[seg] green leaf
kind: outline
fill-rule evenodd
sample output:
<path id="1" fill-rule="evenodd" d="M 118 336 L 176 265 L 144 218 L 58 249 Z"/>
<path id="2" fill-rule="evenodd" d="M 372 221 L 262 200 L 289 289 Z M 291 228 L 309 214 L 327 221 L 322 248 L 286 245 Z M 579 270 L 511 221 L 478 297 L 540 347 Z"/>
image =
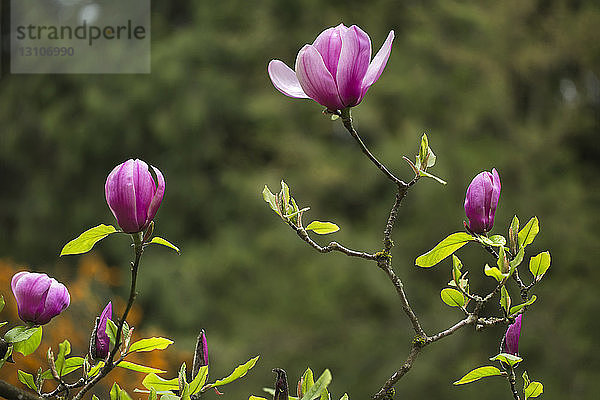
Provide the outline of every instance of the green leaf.
<path id="1" fill-rule="evenodd" d="M 500 303 L 501 307 L 505 310 L 506 314 L 508 314 L 510 309 L 511 303 L 511 299 L 507 290 L 505 286 L 501 286 L 501 296 Z"/>
<path id="2" fill-rule="evenodd" d="M 435 265 L 450 255 L 470 241 L 474 240 L 473 236 L 464 232 L 457 232 L 450 235 L 436 245 L 433 249 L 417 258 L 415 262 L 417 266 L 427 268 Z"/>
<path id="3" fill-rule="evenodd" d="M 5 301 L 2 294 L 1 296 L 0 294 L 0 312 L 2 311 L 5 305 Z"/>
<path id="4" fill-rule="evenodd" d="M 161 350 L 165 349 L 170 345 L 174 343 L 173 341 L 167 338 L 159 337 L 151 337 L 153 338 L 142 339 L 137 341 L 131 345 L 129 349 L 129 353 L 136 352 L 144 352 L 156 350 Z"/>
<path id="5" fill-rule="evenodd" d="M 465 299 L 462 293 L 455 289 L 450 288 L 446 288 L 442 290 L 440 295 L 443 302 L 452 307 L 458 307 L 462 308 L 465 304 Z"/>
<path id="6" fill-rule="evenodd" d="M 161 396 L 161 400 L 180 400 L 180 397 L 173 394 L 165 394 Z"/>
<path id="7" fill-rule="evenodd" d="M 78 369 L 82 366 L 84 362 L 84 358 L 76 356 L 75 357 L 71 357 L 67 359 L 65 359 L 62 365 L 62 370 L 60 374 L 62 376 L 66 375 Z"/>
<path id="8" fill-rule="evenodd" d="M 289 213 L 293 212 L 293 208 L 290 204 L 290 191 L 288 186 L 282 179 L 281 181 L 281 186 L 280 197 L 282 201 L 283 209 L 285 214 L 289 214 Z"/>
<path id="9" fill-rule="evenodd" d="M 490 357 L 490 361 L 501 361 L 513 367 L 519 363 L 523 360 L 522 358 L 512 354 L 506 353 L 501 353 L 491 358 Z"/>
<path id="10" fill-rule="evenodd" d="M 531 258 L 529 264 L 529 268 L 534 277 L 538 282 L 542 278 L 550 266 L 551 260 L 550 254 L 547 250 Z"/>
<path id="11" fill-rule="evenodd" d="M 421 176 L 425 176 L 431 178 L 444 185 L 448 184 L 447 183 L 447 182 L 440 178 L 425 171 L 421 170 L 419 170 L 419 175 Z"/>
<path id="12" fill-rule="evenodd" d="M 307 393 L 310 388 L 314 385 L 314 376 L 312 371 L 309 367 L 307 369 L 303 375 L 302 379 L 302 383 L 301 387 L 302 393 L 303 394 Z"/>
<path id="13" fill-rule="evenodd" d="M 340 229 L 336 224 L 330 222 L 312 221 L 306 228 L 306 230 L 311 230 L 318 234 L 327 234 L 331 233 L 336 232 Z"/>
<path id="14" fill-rule="evenodd" d="M 186 383 L 184 379 L 183 389 L 182 387 L 181 396 L 181 400 L 191 400 L 190 395 L 189 384 Z"/>
<path id="15" fill-rule="evenodd" d="M 217 381 L 210 385 L 211 387 L 220 386 L 227 384 L 236 380 L 246 375 L 247 372 L 255 365 L 259 358 L 258 356 L 251 359 L 244 364 L 237 367 L 234 370 L 230 375 L 224 378 Z"/>
<path id="16" fill-rule="evenodd" d="M 348 394 L 346 393 L 339 399 L 342 400 L 349 400 Z"/>
<path id="17" fill-rule="evenodd" d="M 332 377 L 330 371 L 326 369 L 319 378 L 314 384 L 308 391 L 308 392 L 304 394 L 301 400 L 312 400 L 316 398 L 321 396 L 320 395 L 327 387 L 331 381 Z"/>
<path id="18" fill-rule="evenodd" d="M 154 236 L 150 243 L 151 244 L 156 244 L 164 246 L 169 248 L 175 251 L 180 255 L 181 253 L 179 248 L 163 238 Z"/>
<path id="19" fill-rule="evenodd" d="M 202 388 L 206 382 L 208 375 L 208 365 L 206 365 L 199 368 L 198 372 L 192 381 L 189 385 L 190 389 L 190 394 L 193 395 L 199 392 Z"/>
<path id="20" fill-rule="evenodd" d="M 493 277 L 499 282 L 500 282 L 507 277 L 506 276 L 502 274 L 498 268 L 496 267 L 490 267 L 487 263 L 484 267 L 484 271 L 485 275 Z"/>
<path id="21" fill-rule="evenodd" d="M 524 257 L 524 252 L 525 248 L 523 247 L 519 249 L 519 250 L 513 259 L 509 264 L 510 264 L 511 269 L 510 274 L 520 265 Z"/>
<path id="22" fill-rule="evenodd" d="M 281 217 L 281 213 L 278 206 L 277 202 L 277 198 L 270 190 L 266 184 L 263 190 L 262 194 L 264 201 L 268 203 L 271 209 L 276 212 Z"/>
<path id="23" fill-rule="evenodd" d="M 113 400 L 132 400 L 132 398 L 128 395 L 126 391 L 122 390 L 116 382 L 115 382 L 112 387 L 110 393 L 110 399 Z"/>
<path id="24" fill-rule="evenodd" d="M 36 387 L 33 375 L 23 371 L 19 370 L 17 372 L 19 381 L 28 387 L 28 388 L 33 390 L 37 392 L 37 387 Z"/>
<path id="25" fill-rule="evenodd" d="M 537 217 L 533 217 L 525 226 L 518 234 L 518 240 L 520 247 L 525 247 L 533 242 L 534 239 L 539 232 L 539 222 Z"/>
<path id="26" fill-rule="evenodd" d="M 498 255 L 499 254 L 497 262 L 497 265 L 499 269 L 503 274 L 507 274 L 507 277 L 510 270 L 510 266 L 505 253 L 504 247 L 500 247 Z"/>
<path id="27" fill-rule="evenodd" d="M 461 271 L 462 267 L 462 263 L 459 258 L 455 255 L 453 253 L 452 257 L 453 263 L 453 270 L 452 275 L 453 273 L 453 279 L 456 285 L 458 286 L 460 281 L 460 278 L 462 275 Z"/>
<path id="28" fill-rule="evenodd" d="M 116 337 L 118 329 L 117 325 L 110 319 L 107 319 L 107 322 L 105 332 L 108 335 L 111 346 L 114 347 L 115 345 Z"/>
<path id="29" fill-rule="evenodd" d="M 127 361 L 122 361 L 116 366 L 126 369 L 138 372 L 147 373 L 153 373 L 158 374 L 167 372 L 156 368 L 145 366 L 137 364 Z"/>
<path id="30" fill-rule="evenodd" d="M 145 387 L 150 390 L 153 388 L 158 392 L 172 390 L 179 390 L 178 378 L 175 378 L 167 380 L 160 377 L 153 373 L 150 373 L 143 379 L 142 384 Z"/>
<path id="31" fill-rule="evenodd" d="M 3 358 L 0 359 L 0 368 L 4 365 L 7 359 L 9 359 L 12 354 L 13 350 L 13 347 L 9 345 L 8 349 L 4 355 Z"/>
<path id="32" fill-rule="evenodd" d="M 78 237 L 72 240 L 65 245 L 61 251 L 60 256 L 85 253 L 91 250 L 96 243 L 111 234 L 112 234 L 118 231 L 112 226 L 102 224 L 95 227 L 91 228 L 84 232 Z"/>
<path id="33" fill-rule="evenodd" d="M 470 383 L 485 377 L 502 375 L 502 372 L 497 368 L 493 366 L 484 366 L 475 369 L 471 371 L 464 376 L 459 380 L 453 383 L 456 385 L 460 385 Z"/>
<path id="34" fill-rule="evenodd" d="M 153 387 L 150 391 L 149 395 L 148 400 L 157 400 L 157 393 L 155 389 Z"/>
<path id="35" fill-rule="evenodd" d="M 99 400 L 99 399 L 96 395 L 92 395 L 92 400 Z"/>
<path id="36" fill-rule="evenodd" d="M 506 239 L 501 235 L 494 235 L 489 238 L 493 246 L 502 247 L 506 245 Z"/>
<path id="37" fill-rule="evenodd" d="M 262 397 L 251 395 L 248 400 L 267 400 L 267 399 Z"/>
<path id="38" fill-rule="evenodd" d="M 427 135 L 423 133 L 421 140 L 419 150 L 418 161 L 421 169 L 425 169 L 426 167 L 426 163 L 424 163 L 429 153 L 429 148 Z"/>
<path id="39" fill-rule="evenodd" d="M 31 328 L 33 334 L 28 338 L 24 340 L 17 342 L 13 344 L 13 351 L 19 352 L 25 356 L 32 354 L 39 346 L 41 342 L 42 336 L 42 326 L 37 326 L 39 327 Z"/>
<path id="40" fill-rule="evenodd" d="M 525 400 L 537 397 L 543 393 L 543 386 L 541 382 L 533 381 L 535 382 L 532 382 L 526 387 L 524 391 L 525 395 Z"/>
<path id="41" fill-rule="evenodd" d="M 36 327 L 17 326 L 7 331 L 3 339 L 11 343 L 15 343 L 27 340 L 36 333 L 38 328 Z"/>
<path id="42" fill-rule="evenodd" d="M 56 369 L 60 376 L 64 375 L 63 370 L 65 366 L 65 362 L 66 356 L 70 354 L 71 350 L 71 346 L 69 341 L 68 340 L 64 340 L 63 342 L 59 344 L 59 351 L 57 355 L 55 363 Z"/>
<path id="43" fill-rule="evenodd" d="M 92 377 L 96 375 L 100 369 L 101 368 L 104 366 L 104 362 L 102 361 L 100 361 L 90 369 L 88 373 L 88 377 Z"/>
<path id="44" fill-rule="evenodd" d="M 509 316 L 512 316 L 519 312 L 521 309 L 535 302 L 537 298 L 536 295 L 532 295 L 531 299 L 530 299 L 524 303 L 514 306 L 510 308 Z"/>

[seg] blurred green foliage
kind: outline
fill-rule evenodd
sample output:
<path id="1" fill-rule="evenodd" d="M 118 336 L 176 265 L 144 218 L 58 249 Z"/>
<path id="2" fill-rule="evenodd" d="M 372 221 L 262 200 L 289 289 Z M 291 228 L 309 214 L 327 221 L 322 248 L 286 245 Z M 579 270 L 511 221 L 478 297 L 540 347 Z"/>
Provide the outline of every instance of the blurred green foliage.
<path id="1" fill-rule="evenodd" d="M 289 99 L 273 89 L 265 69 L 273 57 L 293 65 L 298 50 L 330 25 L 355 23 L 369 33 L 377 50 L 391 28 L 397 32 L 387 69 L 353 114 L 358 131 L 374 153 L 397 175 L 410 179 L 411 172 L 401 156 L 415 157 L 422 132 L 426 132 L 438 158 L 432 172 L 449 182 L 445 187 L 424 178 L 405 199 L 395 234 L 394 265 L 428 334 L 445 328 L 461 316 L 439 301 L 439 291 L 450 278 L 450 261 L 428 271 L 416 268 L 413 260 L 451 232 L 462 229 L 464 192 L 471 179 L 481 170 L 499 169 L 503 188 L 493 233 L 505 234 L 515 212 L 523 222 L 537 214 L 542 228 L 529 257 L 549 248 L 554 263 L 535 292 L 539 297 L 524 320 L 520 347 L 526 369 L 544 384 L 544 399 L 592 398 L 600 371 L 598 335 L 599 217 L 600 5 L 593 0 L 423 1 L 196 1 L 152 2 L 152 73 L 148 75 L 7 75 L 0 80 L 0 182 L 0 255 L 51 273 L 61 247 L 88 227 L 115 222 L 104 200 L 104 181 L 110 169 L 127 158 L 141 158 L 161 169 L 167 180 L 166 195 L 157 216 L 155 233 L 172 241 L 183 250 L 180 258 L 163 248 L 149 248 L 142 261 L 138 301 L 145 311 L 143 326 L 160 326 L 175 338 L 177 351 L 192 351 L 198 329 L 206 329 L 211 355 L 211 377 L 225 376 L 238 361 L 259 354 L 262 358 L 245 381 L 227 388 L 226 397 L 242 399 L 273 383 L 272 367 L 285 368 L 292 382 L 309 365 L 315 370 L 331 369 L 334 378 L 330 390 L 338 397 L 346 390 L 352 399 L 368 398 L 406 358 L 412 330 L 386 277 L 370 263 L 338 254 L 318 255 L 280 222 L 260 197 L 265 184 L 275 188 L 284 177 L 300 206 L 310 205 L 309 218 L 336 222 L 342 229 L 331 237 L 351 248 L 379 251 L 387 212 L 393 203 L 394 189 L 364 157 L 339 121 L 331 122 L 314 101 Z M 465 329 L 426 350 L 396 389 L 401 398 L 507 399 L 508 387 L 502 379 L 456 388 L 451 383 L 495 354 L 504 329 L 500 327 L 479 333 Z M 487 290 L 494 283 L 481 270 L 490 257 L 469 246 L 459 252 L 474 289 Z M 95 250 L 113 265 L 122 265 L 126 281 L 129 250 L 126 241 L 107 238 Z M 59 262 L 74 267 L 76 259 L 66 257 Z"/>

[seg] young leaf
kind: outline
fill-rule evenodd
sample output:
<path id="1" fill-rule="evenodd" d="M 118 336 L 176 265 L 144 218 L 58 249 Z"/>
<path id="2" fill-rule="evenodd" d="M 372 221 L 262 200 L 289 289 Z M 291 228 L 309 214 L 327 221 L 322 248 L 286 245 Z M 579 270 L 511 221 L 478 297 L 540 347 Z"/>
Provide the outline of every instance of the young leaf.
<path id="1" fill-rule="evenodd" d="M 251 395 L 248 400 L 268 400 L 265 398 L 256 396 L 252 395 Z"/>
<path id="2" fill-rule="evenodd" d="M 60 256 L 85 253 L 92 249 L 95 244 L 109 235 L 118 231 L 113 226 L 101 224 L 95 227 L 91 228 L 84 232 L 78 237 L 72 240 L 65 245 L 61 251 Z"/>
<path id="3" fill-rule="evenodd" d="M 43 327 L 39 326 L 34 328 L 30 328 L 34 333 L 28 338 L 24 340 L 17 342 L 13 344 L 13 351 L 19 352 L 25 356 L 32 354 L 39 346 L 41 342 L 42 336 L 42 328 Z"/>
<path id="4" fill-rule="evenodd" d="M 342 400 L 349 400 L 348 394 L 346 393 L 339 399 Z"/>
<path id="5" fill-rule="evenodd" d="M 484 267 L 484 271 L 485 275 L 493 277 L 499 282 L 501 282 L 506 276 L 502 274 L 498 268 L 496 267 L 490 267 L 487 263 Z"/>
<path id="6" fill-rule="evenodd" d="M 282 179 L 281 184 L 281 186 L 280 197 L 282 201 L 282 207 L 284 211 L 285 214 L 290 214 L 288 213 L 293 212 L 293 208 L 290 204 L 290 191 L 288 186 Z"/>
<path id="7" fill-rule="evenodd" d="M 510 266 L 506 256 L 506 254 L 503 246 L 499 248 L 499 256 L 497 261 L 497 265 L 500 271 L 504 274 L 508 274 L 510 270 Z"/>
<path id="8" fill-rule="evenodd" d="M 524 389 L 530 384 L 530 380 L 528 376 L 527 371 L 524 371 L 522 376 L 524 381 Z"/>
<path id="9" fill-rule="evenodd" d="M 462 308 L 465 304 L 465 299 L 462 293 L 455 289 L 450 288 L 446 288 L 442 290 L 440 295 L 443 302 L 452 307 L 458 307 Z"/>
<path id="10" fill-rule="evenodd" d="M 312 400 L 316 398 L 321 396 L 320 395 L 327 387 L 331 381 L 332 377 L 330 372 L 327 368 L 319 378 L 309 390 L 303 396 L 301 400 Z"/>
<path id="11" fill-rule="evenodd" d="M 156 244 L 164 246 L 169 248 L 175 251 L 180 255 L 181 253 L 179 248 L 165 239 L 164 239 L 160 237 L 154 237 L 150 242 L 150 244 Z"/>
<path id="12" fill-rule="evenodd" d="M 128 395 L 126 391 L 122 390 L 116 382 L 115 382 L 112 387 L 110 393 L 110 399 L 113 400 L 132 400 L 132 398 Z"/>
<path id="13" fill-rule="evenodd" d="M 513 259 L 509 264 L 510 264 L 511 270 L 510 274 L 520 265 L 524 257 L 524 247 L 521 247 Z"/>
<path id="14" fill-rule="evenodd" d="M 10 343 L 15 343 L 27 340 L 33 335 L 35 334 L 38 328 L 35 327 L 29 328 L 25 326 L 17 326 L 7 331 L 3 339 Z"/>
<path id="15" fill-rule="evenodd" d="M 534 277 L 538 281 L 542 278 L 550 266 L 551 260 L 550 254 L 547 250 L 531 258 L 529 264 L 529 268 Z"/>
<path id="16" fill-rule="evenodd" d="M 72 358 L 65 359 L 62 365 L 62 370 L 60 373 L 61 377 L 62 376 L 66 375 L 78 369 L 83 365 L 84 359 L 81 357 L 70 357 Z"/>
<path id="17" fill-rule="evenodd" d="M 541 382 L 533 381 L 535 382 L 532 382 L 526 387 L 524 391 L 525 395 L 525 400 L 537 397 L 543 393 L 543 386 Z"/>
<path id="18" fill-rule="evenodd" d="M 111 346 L 115 346 L 116 337 L 118 329 L 117 325 L 110 319 L 107 319 L 106 329 L 105 331 L 109 339 Z"/>
<path id="19" fill-rule="evenodd" d="M 33 375 L 23 371 L 19 370 L 17 372 L 19 381 L 25 385 L 29 388 L 37 392 L 37 387 L 36 387 Z"/>
<path id="20" fill-rule="evenodd" d="M 129 353 L 136 352 L 145 352 L 155 350 L 162 350 L 166 348 L 175 342 L 167 338 L 159 337 L 151 337 L 153 338 L 142 339 L 137 341 L 131 345 L 129 349 Z"/>
<path id="21" fill-rule="evenodd" d="M 55 363 L 56 369 L 60 376 L 64 375 L 63 370 L 65 366 L 65 362 L 66 356 L 70 354 L 71 350 L 71 346 L 69 341 L 68 340 L 64 340 L 63 342 L 59 344 L 59 350 Z"/>
<path id="22" fill-rule="evenodd" d="M 149 395 L 148 400 L 157 400 L 157 393 L 155 389 L 151 387 Z"/>
<path id="23" fill-rule="evenodd" d="M 179 385 L 178 378 L 175 378 L 167 380 L 160 377 L 153 373 L 150 373 L 143 379 L 142 384 L 145 387 L 150 390 L 153 388 L 158 392 L 172 390 L 179 390 Z"/>
<path id="24" fill-rule="evenodd" d="M 156 368 L 145 366 L 137 364 L 127 361 L 122 361 L 116 366 L 126 369 L 138 372 L 147 373 L 153 373 L 158 374 L 167 372 Z"/>
<path id="25" fill-rule="evenodd" d="M 206 382 L 208 375 L 208 365 L 205 365 L 200 367 L 197 374 L 189 385 L 190 389 L 190 394 L 193 395 L 199 392 L 202 388 Z"/>
<path id="26" fill-rule="evenodd" d="M 92 400 L 99 400 L 99 399 L 96 395 L 92 395 Z"/>
<path id="27" fill-rule="evenodd" d="M 335 224 L 330 222 L 312 221 L 306 228 L 306 230 L 311 230 L 318 234 L 327 234 L 337 232 L 340 228 Z"/>
<path id="28" fill-rule="evenodd" d="M 0 312 L 2 311 L 5 305 L 5 301 L 2 294 L 1 296 L 0 294 Z"/>
<path id="29" fill-rule="evenodd" d="M 503 309 L 504 309 L 506 314 L 508 314 L 510 309 L 511 303 L 511 299 L 507 290 L 505 286 L 501 286 L 501 295 L 500 304 Z"/>
<path id="30" fill-rule="evenodd" d="M 491 358 L 490 357 L 490 361 L 501 361 L 513 367 L 519 363 L 523 360 L 521 357 L 512 354 L 506 353 L 501 353 Z"/>
<path id="31" fill-rule="evenodd" d="M 473 236 L 464 232 L 457 232 L 450 235 L 436 245 L 433 249 L 417 258 L 415 262 L 417 266 L 427 268 L 435 265 L 450 255 L 470 241 L 474 240 Z"/>
<path id="32" fill-rule="evenodd" d="M 92 377 L 96 375 L 100 369 L 101 368 L 104 366 L 104 362 L 102 361 L 100 361 L 90 369 L 88 373 L 88 377 Z"/>
<path id="33" fill-rule="evenodd" d="M 537 217 L 533 217 L 525 226 L 518 234 L 518 240 L 520 247 L 525 247 L 533 242 L 534 239 L 539 232 L 539 222 Z"/>
<path id="34" fill-rule="evenodd" d="M 276 212 L 281 217 L 281 213 L 277 204 L 277 199 L 275 195 L 269 189 L 266 184 L 263 190 L 262 194 L 264 201 L 268 203 L 271 209 Z"/>
<path id="35" fill-rule="evenodd" d="M 227 384 L 236 380 L 246 375 L 247 372 L 255 365 L 259 358 L 258 356 L 251 359 L 244 364 L 237 367 L 234 370 L 230 375 L 222 379 L 218 380 L 212 384 L 209 385 L 212 387 L 221 386 Z"/>
<path id="36" fill-rule="evenodd" d="M 485 377 L 502 375 L 502 372 L 497 368 L 493 366 L 484 366 L 475 369 L 471 371 L 464 376 L 459 380 L 453 383 L 456 385 L 460 385 L 470 383 Z"/>
<path id="37" fill-rule="evenodd" d="M 509 316 L 512 316 L 519 312 L 521 309 L 535 302 L 537 298 L 536 295 L 532 295 L 531 300 L 530 298 L 527 302 L 511 307 L 510 309 Z"/>
<path id="38" fill-rule="evenodd" d="M 453 260 L 453 270 L 452 274 L 454 282 L 458 286 L 460 281 L 459 281 L 462 274 L 462 272 L 461 274 L 462 264 L 460 260 L 457 256 L 453 254 L 452 258 Z"/>
<path id="39" fill-rule="evenodd" d="M 431 178 L 435 180 L 439 183 L 445 185 L 447 184 L 447 182 L 440 178 L 427 172 L 423 170 L 420 170 L 419 173 L 420 176 L 425 176 Z"/>
<path id="40" fill-rule="evenodd" d="M 314 384 L 314 376 L 312 371 L 309 367 L 307 369 L 303 375 L 302 380 L 301 390 L 303 395 L 308 392 L 308 391 Z"/>
<path id="41" fill-rule="evenodd" d="M 502 247 L 506 245 L 506 239 L 501 235 L 494 235 L 489 238 L 492 244 L 492 246 Z"/>

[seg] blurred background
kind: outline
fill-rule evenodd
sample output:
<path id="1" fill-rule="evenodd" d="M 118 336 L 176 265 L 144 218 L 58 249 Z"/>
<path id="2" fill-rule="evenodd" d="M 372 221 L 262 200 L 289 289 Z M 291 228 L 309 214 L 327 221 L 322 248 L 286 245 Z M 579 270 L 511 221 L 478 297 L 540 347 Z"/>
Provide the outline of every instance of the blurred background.
<path id="1" fill-rule="evenodd" d="M 141 158 L 164 172 L 168 189 L 156 219 L 156 233 L 181 247 L 181 257 L 164 248 L 149 248 L 143 256 L 134 319 L 138 336 L 164 335 L 175 339 L 175 345 L 142 361 L 175 372 L 182 361 L 190 365 L 196 334 L 204 327 L 209 341 L 212 380 L 227 375 L 236 365 L 260 354 L 258 365 L 243 380 L 223 388 L 226 399 L 245 399 L 273 383 L 272 367 L 286 368 L 292 386 L 308 365 L 318 374 L 328 367 L 333 373 L 332 398 L 368 399 L 405 360 L 413 333 L 388 278 L 371 263 L 339 254 L 318 254 L 299 239 L 264 203 L 260 194 L 266 183 L 275 191 L 283 177 L 300 206 L 311 206 L 304 220 L 331 220 L 342 228 L 337 234 L 314 238 L 324 244 L 333 239 L 353 249 L 380 251 L 383 227 L 394 198 L 394 186 L 364 157 L 339 121 L 330 121 L 316 102 L 286 98 L 272 86 L 265 68 L 274 57 L 293 66 L 298 50 L 329 26 L 357 24 L 370 34 L 375 54 L 392 28 L 397 34 L 386 70 L 354 112 L 356 126 L 367 145 L 396 175 L 410 180 L 412 172 L 401 156 L 415 157 L 420 135 L 426 132 L 439 161 L 431 172 L 447 180 L 446 187 L 424 178 L 403 202 L 394 236 L 394 266 L 427 333 L 433 334 L 456 322 L 462 314 L 440 302 L 439 293 L 451 276 L 449 260 L 428 271 L 416 268 L 413 260 L 451 232 L 462 230 L 464 193 L 471 179 L 482 170 L 499 169 L 502 192 L 493 233 L 506 235 L 511 218 L 517 213 L 523 224 L 536 214 L 542 228 L 527 256 L 551 250 L 552 267 L 534 293 L 539 297 L 523 321 L 520 348 L 529 377 L 544 382 L 544 399 L 593 398 L 600 373 L 598 332 L 599 230 L 600 4 L 592 0 L 424 1 L 187 1 L 152 1 L 152 73 L 147 75 L 5 75 L 0 81 L 0 261 L 2 292 L 8 304 L 1 317 L 16 322 L 16 307 L 8 284 L 13 273 L 23 269 L 47 272 L 69 286 L 74 300 L 68 311 L 45 327 L 45 343 L 27 360 L 15 355 L 19 367 L 34 373 L 49 346 L 69 337 L 77 354 L 85 353 L 93 319 L 111 298 L 121 313 L 129 282 L 130 243 L 119 236 L 105 239 L 87 256 L 57 257 L 62 246 L 91 225 L 116 223 L 104 200 L 104 182 L 112 167 L 129 158 Z M 479 332 L 467 328 L 427 348 L 397 387 L 398 398 L 505 399 L 511 396 L 502 378 L 455 388 L 451 383 L 496 354 L 504 326 Z M 481 271 L 490 257 L 472 245 L 458 251 L 475 290 L 488 291 L 494 282 Z M 131 392 L 142 377 L 129 373 L 114 377 Z M 0 377 L 16 382 L 15 368 L 2 368 Z M 525 260 L 522 276 L 530 279 Z M 486 312 L 498 312 L 493 303 Z"/>

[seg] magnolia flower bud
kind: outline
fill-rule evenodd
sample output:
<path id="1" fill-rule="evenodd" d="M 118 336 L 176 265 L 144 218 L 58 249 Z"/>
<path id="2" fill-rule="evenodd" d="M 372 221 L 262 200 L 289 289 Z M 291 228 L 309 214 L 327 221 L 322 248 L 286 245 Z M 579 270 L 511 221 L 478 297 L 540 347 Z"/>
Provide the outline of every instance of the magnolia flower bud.
<path id="1" fill-rule="evenodd" d="M 482 234 L 490 231 L 493 227 L 495 214 L 500 195 L 501 185 L 499 176 L 497 171 L 494 168 L 491 173 L 486 171 L 482 172 L 475 177 L 467 189 L 464 206 L 466 215 L 469 221 L 469 229 L 476 233 Z"/>
<path id="2" fill-rule="evenodd" d="M 70 296 L 68 290 L 64 285 L 42 273 L 34 273 L 23 271 L 14 275 L 11 282 L 11 287 L 17 303 L 19 316 L 24 322 L 36 325 L 42 325 L 46 324 L 54 317 L 58 315 L 70 305 Z"/>
<path id="3" fill-rule="evenodd" d="M 509 326 L 506 332 L 504 340 L 504 351 L 509 354 L 518 355 L 519 335 L 520 337 L 521 328 L 522 314 L 519 314 L 516 318 L 514 323 Z"/>
<path id="4" fill-rule="evenodd" d="M 355 106 L 361 102 L 370 86 L 378 80 L 384 69 L 389 58 L 394 37 L 394 32 L 390 31 L 387 38 L 375 57 L 371 61 L 371 41 L 369 35 L 353 24 L 350 28 L 341 24 L 337 26 L 329 28 L 322 32 L 311 45 L 305 45 L 298 53 L 294 71 L 280 60 L 273 60 L 269 63 L 268 72 L 274 86 L 285 95 L 296 98 L 310 98 L 333 111 Z"/>
<path id="5" fill-rule="evenodd" d="M 112 319 L 112 304 L 110 301 L 101 313 L 100 317 L 96 318 L 96 322 L 92 334 L 90 342 L 90 347 L 89 351 L 91 359 L 104 359 L 108 356 L 109 352 L 110 340 L 106 332 L 107 322 L 108 319 Z"/>
<path id="6" fill-rule="evenodd" d="M 148 165 L 144 161 L 130 159 L 115 167 L 106 179 L 105 190 L 106 200 L 120 227 L 127 233 L 135 233 L 145 230 L 153 219 L 163 198 L 165 189 L 165 181 L 163 175 L 156 167 L 152 167 L 156 175 L 157 184 L 148 169 Z"/>

